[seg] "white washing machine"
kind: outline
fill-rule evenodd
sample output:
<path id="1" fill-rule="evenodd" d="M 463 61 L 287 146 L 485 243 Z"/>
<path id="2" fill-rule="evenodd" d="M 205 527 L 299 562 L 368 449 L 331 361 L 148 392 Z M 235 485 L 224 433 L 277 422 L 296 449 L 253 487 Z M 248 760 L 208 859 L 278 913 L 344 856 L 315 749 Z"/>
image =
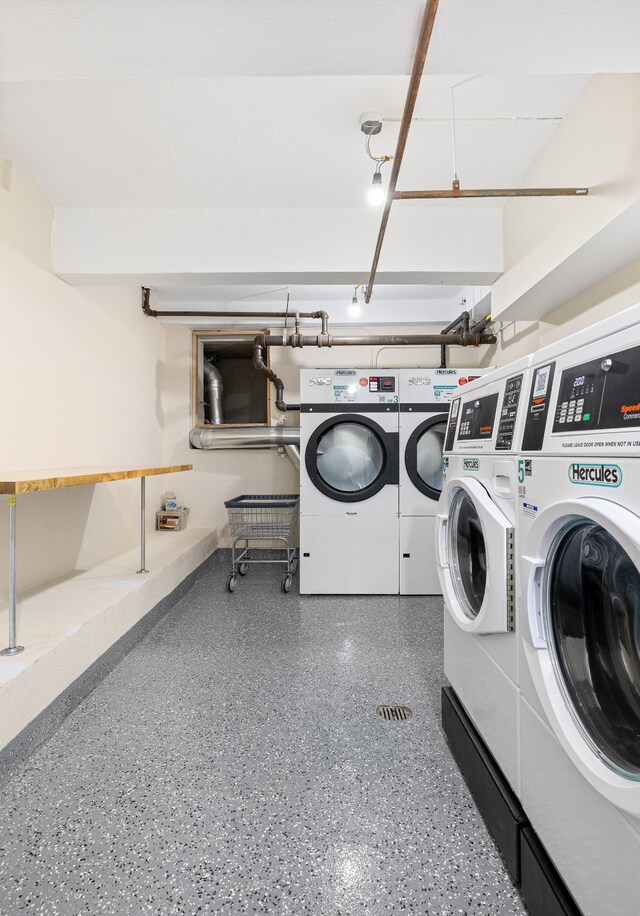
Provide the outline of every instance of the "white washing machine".
<path id="1" fill-rule="evenodd" d="M 441 591 L 435 560 L 435 516 L 442 486 L 442 457 L 450 404 L 463 385 L 490 371 L 486 369 L 435 368 L 431 369 L 399 369 L 400 403 L 400 461 L 399 474 L 400 550 L 400 595 L 439 595 Z"/>
<path id="2" fill-rule="evenodd" d="M 393 370 L 349 369 L 302 369 L 300 381 L 301 401 L 300 541 L 300 591 L 304 594 L 399 594 L 398 453 L 398 372 Z"/>
<path id="3" fill-rule="evenodd" d="M 541 351 L 536 357 L 527 404 L 520 470 L 522 482 L 518 510 L 522 599 L 518 604 L 518 629 L 520 633 L 520 703 L 522 806 L 585 916 L 636 916 L 640 911 L 640 307 L 635 307 L 568 339 L 560 356 L 556 347 Z"/>
<path id="4" fill-rule="evenodd" d="M 528 389 L 529 357 L 493 372 L 466 387 L 452 403 L 444 455 L 444 484 L 436 518 L 436 554 L 445 606 L 444 652 L 446 676 L 515 793 L 519 793 L 518 736 L 518 645 L 515 633 L 515 527 L 517 484 L 517 461 L 516 450 L 523 413 L 523 400 Z"/>

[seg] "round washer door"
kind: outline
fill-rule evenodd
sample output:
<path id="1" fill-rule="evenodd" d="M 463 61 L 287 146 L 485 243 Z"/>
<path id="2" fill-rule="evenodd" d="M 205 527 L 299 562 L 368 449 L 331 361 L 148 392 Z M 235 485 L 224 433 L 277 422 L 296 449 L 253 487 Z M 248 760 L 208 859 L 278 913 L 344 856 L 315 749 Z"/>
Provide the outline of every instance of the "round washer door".
<path id="1" fill-rule="evenodd" d="M 397 438 L 385 432 L 379 424 L 367 417 L 356 414 L 345 414 L 324 421 L 314 432 L 308 442 L 305 454 L 305 465 L 310 478 L 318 490 L 333 499 L 344 502 L 362 501 L 371 498 L 389 483 L 397 483 Z"/>
<path id="2" fill-rule="evenodd" d="M 425 419 L 413 432 L 409 438 L 405 450 L 405 466 L 409 477 L 413 484 L 420 492 L 436 501 L 440 498 L 443 484 L 442 458 L 448 420 L 448 414 L 438 414 Z"/>
<path id="3" fill-rule="evenodd" d="M 460 628 L 478 634 L 507 632 L 513 629 L 513 527 L 493 501 L 484 487 L 477 480 L 462 477 L 449 479 L 443 489 L 436 518 L 436 549 L 440 582 L 447 608 Z"/>
<path id="4" fill-rule="evenodd" d="M 537 540 L 537 559 L 527 558 L 530 627 L 535 627 L 533 642 L 538 648 L 527 655 L 538 694 L 555 733 L 581 771 L 600 792 L 623 809 L 640 815 L 640 542 L 640 518 L 629 510 L 606 500 L 585 498 L 556 504 L 537 518 L 527 541 L 527 553 Z"/>

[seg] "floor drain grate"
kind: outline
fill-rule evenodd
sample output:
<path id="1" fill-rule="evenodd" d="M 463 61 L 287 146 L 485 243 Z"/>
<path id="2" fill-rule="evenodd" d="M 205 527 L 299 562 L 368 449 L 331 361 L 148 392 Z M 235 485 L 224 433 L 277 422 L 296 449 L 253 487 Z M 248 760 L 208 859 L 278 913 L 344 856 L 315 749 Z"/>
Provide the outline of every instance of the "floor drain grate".
<path id="1" fill-rule="evenodd" d="M 411 709 L 406 706 L 379 705 L 376 710 L 377 715 L 387 721 L 404 721 L 410 719 L 413 714 Z"/>

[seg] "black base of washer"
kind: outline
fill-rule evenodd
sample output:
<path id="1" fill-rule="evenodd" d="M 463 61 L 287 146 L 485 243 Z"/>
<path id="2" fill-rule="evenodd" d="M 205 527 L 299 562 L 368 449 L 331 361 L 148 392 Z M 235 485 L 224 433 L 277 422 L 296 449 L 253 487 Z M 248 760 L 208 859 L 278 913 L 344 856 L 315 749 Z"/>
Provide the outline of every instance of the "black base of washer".
<path id="1" fill-rule="evenodd" d="M 511 788 L 451 687 L 444 687 L 442 691 L 442 725 L 454 757 L 504 861 L 514 883 L 520 884 L 520 830 L 527 822 L 523 809 Z"/>
<path id="2" fill-rule="evenodd" d="M 568 891 L 546 851 L 532 828 L 524 827 L 521 832 L 521 896 L 531 916 L 582 916 L 581 912 Z"/>
<path id="3" fill-rule="evenodd" d="M 531 916 L 582 916 L 551 859 L 529 823 L 524 810 L 461 703 L 452 687 L 442 689 L 442 725 L 453 755 L 504 861 L 514 883 L 520 886 L 521 896 Z"/>

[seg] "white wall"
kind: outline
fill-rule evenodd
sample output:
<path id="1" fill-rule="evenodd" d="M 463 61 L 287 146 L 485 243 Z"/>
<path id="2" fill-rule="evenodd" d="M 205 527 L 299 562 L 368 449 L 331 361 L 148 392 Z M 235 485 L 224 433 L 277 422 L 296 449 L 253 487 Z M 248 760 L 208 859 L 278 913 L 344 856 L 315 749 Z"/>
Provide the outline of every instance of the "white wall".
<path id="1" fill-rule="evenodd" d="M 498 319 L 520 295 L 526 303 L 526 291 L 556 272 L 560 263 L 591 240 L 640 198 L 640 120 L 637 116 L 640 104 L 640 74 L 626 75 L 602 75 L 594 77 L 523 180 L 525 186 L 587 185 L 592 189 L 588 198 L 523 199 L 506 202 L 504 213 L 504 252 L 505 272 L 492 289 L 492 311 Z M 508 320 L 501 325 L 498 346 L 487 351 L 485 360 L 502 365 L 640 301 L 640 258 L 610 271 L 606 269 L 610 252 L 603 250 L 599 257 L 596 241 L 593 256 L 602 276 L 596 283 L 586 283 L 579 270 L 565 281 L 569 294 L 540 321 Z M 635 253 L 640 254 L 636 238 Z"/>
<path id="2" fill-rule="evenodd" d="M 164 330 L 141 314 L 139 289 L 108 288 L 76 290 L 47 270 L 45 257 L 51 222 L 51 209 L 41 193 L 15 168 L 10 190 L 3 189 L 0 195 L 0 298 L 3 328 L 0 364 L 0 398 L 3 436 L 0 440 L 0 470 L 4 478 L 14 471 L 64 467 L 157 465 L 164 463 L 163 414 L 158 391 L 163 372 Z M 22 591 L 108 558 L 134 544 L 138 534 L 138 481 L 127 481 L 18 497 L 18 589 Z M 0 497 L 0 602 L 6 593 L 8 500 Z M 149 500 L 155 500 L 163 479 L 149 480 Z"/>
<path id="3" fill-rule="evenodd" d="M 277 449 L 209 451 L 190 449 L 188 437 L 191 426 L 191 331 L 187 328 L 167 328 L 166 373 L 163 379 L 162 409 L 166 424 L 167 458 L 170 463 L 193 463 L 194 471 L 176 482 L 178 496 L 191 508 L 190 524 L 217 528 L 220 546 L 229 545 L 228 531 L 224 501 L 242 493 L 273 493 L 298 492 L 298 473 L 288 459 L 279 455 Z M 271 349 L 271 365 L 285 383 L 285 400 L 295 403 L 299 402 L 299 372 L 301 367 L 431 367 L 439 365 L 440 352 L 438 347 L 401 348 L 359 347 L 338 347 L 323 349 L 309 347 L 295 350 L 279 348 Z M 453 367 L 477 367 L 485 349 L 467 348 L 449 348 L 448 364 Z M 371 329 L 364 327 L 340 328 L 340 334 L 399 334 L 403 330 L 398 325 Z M 406 328 L 406 333 L 434 333 L 441 330 L 441 325 Z M 270 386 L 272 420 L 284 417 L 275 407 L 273 386 Z M 287 425 L 299 425 L 298 412 L 287 412 L 285 420 Z"/>

